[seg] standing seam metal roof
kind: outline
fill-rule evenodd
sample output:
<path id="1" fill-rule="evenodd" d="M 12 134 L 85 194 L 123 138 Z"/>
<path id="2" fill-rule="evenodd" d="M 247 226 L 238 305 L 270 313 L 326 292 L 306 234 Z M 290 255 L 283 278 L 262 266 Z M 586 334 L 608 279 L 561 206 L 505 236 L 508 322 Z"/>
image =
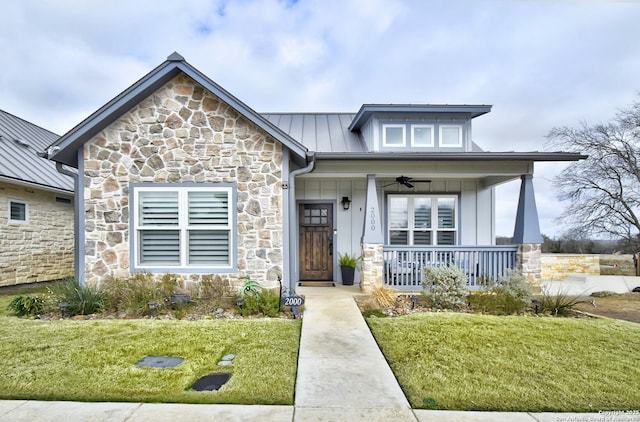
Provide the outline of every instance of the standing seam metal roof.
<path id="1" fill-rule="evenodd" d="M 0 109 L 0 177 L 8 181 L 25 182 L 43 187 L 63 190 L 73 194 L 74 190 L 73 178 L 60 174 L 56 169 L 55 163 L 45 158 L 38 156 L 37 153 L 45 151 L 59 136 L 54 133 L 4 111 Z"/>
<path id="2" fill-rule="evenodd" d="M 267 120 L 310 150 L 317 152 L 366 152 L 367 148 L 357 133 L 350 131 L 349 127 L 356 113 L 262 113 Z"/>

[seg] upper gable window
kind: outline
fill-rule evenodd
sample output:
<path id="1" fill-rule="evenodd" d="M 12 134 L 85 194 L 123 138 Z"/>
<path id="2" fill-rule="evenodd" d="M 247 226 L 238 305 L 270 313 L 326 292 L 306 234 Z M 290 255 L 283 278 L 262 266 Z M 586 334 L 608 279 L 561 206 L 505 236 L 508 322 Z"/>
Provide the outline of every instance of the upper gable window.
<path id="1" fill-rule="evenodd" d="M 433 134 L 434 126 L 432 125 L 414 124 L 416 125 L 411 125 L 411 147 L 434 147 Z"/>
<path id="2" fill-rule="evenodd" d="M 440 125 L 439 138 L 439 147 L 462 147 L 462 132 L 460 126 L 450 125 Z"/>
<path id="3" fill-rule="evenodd" d="M 403 124 L 383 124 L 383 147 L 402 147 L 406 146 L 406 133 L 405 135 L 406 126 Z"/>

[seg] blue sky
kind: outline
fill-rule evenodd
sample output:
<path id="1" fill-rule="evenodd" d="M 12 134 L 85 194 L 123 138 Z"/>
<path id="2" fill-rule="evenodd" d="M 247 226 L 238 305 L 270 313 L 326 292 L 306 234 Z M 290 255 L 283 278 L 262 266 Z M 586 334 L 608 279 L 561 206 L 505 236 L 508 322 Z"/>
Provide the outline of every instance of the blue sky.
<path id="1" fill-rule="evenodd" d="M 3 63 L 0 75 L 0 109 L 62 134 L 177 51 L 204 73 L 258 112 L 281 111 L 325 111 L 356 112 L 362 103 L 394 103 L 493 104 L 493 112 L 474 120 L 474 141 L 491 151 L 532 151 L 545 149 L 545 136 L 553 126 L 576 126 L 582 121 L 597 123 L 609 120 L 618 108 L 633 103 L 640 88 L 640 1 L 603 0 L 297 0 L 235 0 L 219 1 L 196 0 L 5 0 L 0 18 L 0 51 Z M 534 181 L 542 233 L 557 235 L 562 229 L 554 220 L 564 207 L 555 197 L 550 180 L 564 164 L 538 164 Z M 497 235 L 512 236 L 519 182 L 498 187 Z"/>

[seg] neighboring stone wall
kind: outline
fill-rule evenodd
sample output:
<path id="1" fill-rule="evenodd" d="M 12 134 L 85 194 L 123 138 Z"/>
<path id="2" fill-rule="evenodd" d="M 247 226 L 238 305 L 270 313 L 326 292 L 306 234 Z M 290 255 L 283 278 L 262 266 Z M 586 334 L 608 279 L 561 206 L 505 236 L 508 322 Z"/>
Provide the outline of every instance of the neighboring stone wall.
<path id="1" fill-rule="evenodd" d="M 362 271 L 360 285 L 361 291 L 364 293 L 370 293 L 374 288 L 383 286 L 383 244 L 362 244 Z"/>
<path id="2" fill-rule="evenodd" d="M 56 196 L 73 200 L 71 196 L 0 182 L 0 286 L 5 286 L 58 279 L 73 274 L 74 254 L 73 246 L 74 238 L 73 205 L 56 203 Z M 27 202 L 28 221 L 24 223 L 9 222 L 9 199 Z"/>
<path id="3" fill-rule="evenodd" d="M 541 251 L 542 245 L 538 244 L 520 244 L 518 248 L 516 259 L 516 269 L 522 273 L 530 283 L 534 286 L 534 290 L 538 290 L 542 281 L 541 272 Z"/>
<path id="4" fill-rule="evenodd" d="M 576 254 L 543 254 L 541 258 L 542 266 L 542 279 L 548 281 L 559 281 L 563 280 L 572 274 L 596 275 L 600 275 L 600 255 Z"/>
<path id="5" fill-rule="evenodd" d="M 216 276 L 237 284 L 247 275 L 268 286 L 277 286 L 277 276 L 282 274 L 283 259 L 282 194 L 282 146 L 222 101 L 187 76 L 181 74 L 112 124 L 84 146 L 84 176 L 86 251 L 86 282 L 96 283 L 110 276 L 127 278 L 130 274 L 129 252 L 130 248 L 129 233 L 129 184 L 133 182 L 168 182 L 237 183 L 237 235 L 238 272 Z M 186 281 L 198 281 L 202 275 L 178 273 Z"/>

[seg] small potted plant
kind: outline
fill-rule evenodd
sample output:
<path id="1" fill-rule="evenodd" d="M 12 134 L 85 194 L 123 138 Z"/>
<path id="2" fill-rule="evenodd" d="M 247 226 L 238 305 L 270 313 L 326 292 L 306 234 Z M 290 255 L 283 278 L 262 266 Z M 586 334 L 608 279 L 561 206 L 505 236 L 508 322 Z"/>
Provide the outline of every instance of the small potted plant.
<path id="1" fill-rule="evenodd" d="M 353 285 L 354 281 L 355 271 L 358 266 L 361 257 L 356 257 L 355 255 L 348 253 L 343 254 L 339 253 L 339 264 L 341 271 L 343 285 Z"/>

